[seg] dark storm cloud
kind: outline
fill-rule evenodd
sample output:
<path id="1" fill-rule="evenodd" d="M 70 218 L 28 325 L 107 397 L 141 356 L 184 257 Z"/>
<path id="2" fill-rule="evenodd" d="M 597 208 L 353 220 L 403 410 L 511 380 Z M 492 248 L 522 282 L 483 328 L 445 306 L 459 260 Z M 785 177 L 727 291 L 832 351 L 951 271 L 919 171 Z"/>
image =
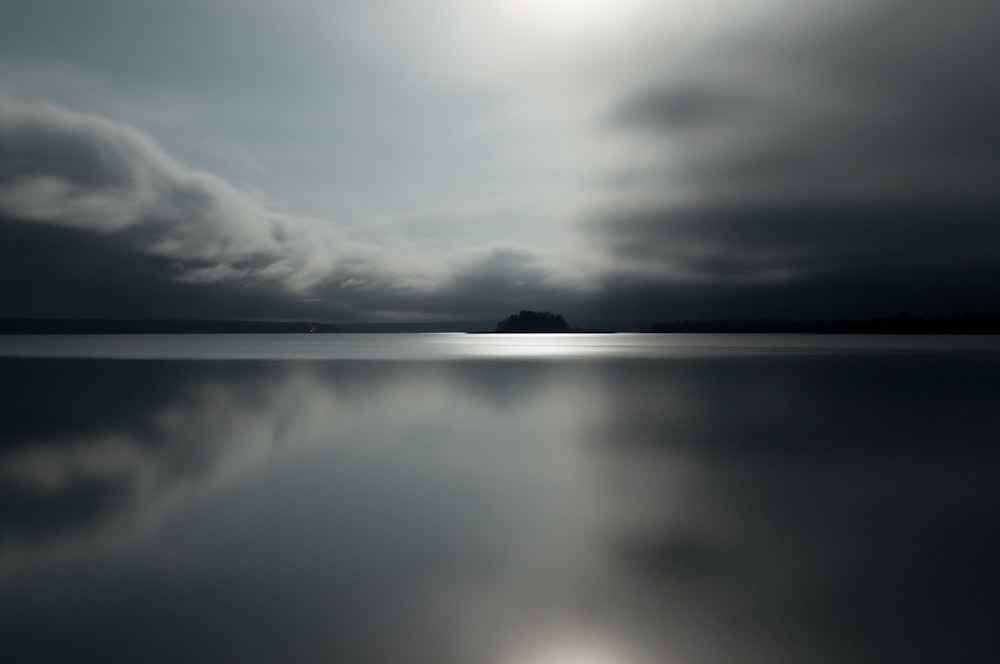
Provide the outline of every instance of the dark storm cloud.
<path id="1" fill-rule="evenodd" d="M 822 191 L 850 194 L 863 184 L 877 185 L 872 193 L 919 193 L 926 196 L 993 192 L 992 182 L 1000 169 L 999 91 L 993 83 L 993 64 L 1000 55 L 992 28 L 1000 19 L 996 4 L 978 1 L 945 6 L 941 3 L 903 3 L 892 0 L 833 22 L 781 32 L 778 18 L 772 31 L 746 37 L 706 55 L 707 62 L 676 80 L 652 85 L 635 93 L 619 110 L 614 119 L 623 126 L 649 128 L 671 142 L 693 139 L 704 145 L 685 154 L 680 174 L 699 178 L 697 184 L 711 191 L 733 185 L 770 182 L 772 177 L 798 186 L 795 195 L 808 184 Z M 930 192 L 913 188 L 928 183 L 936 185 Z"/>
<path id="2" fill-rule="evenodd" d="M 640 196 L 607 211 L 596 224 L 599 238 L 621 262 L 606 288 L 649 293 L 646 305 L 683 315 L 728 316 L 733 308 L 745 315 L 886 315 L 905 308 L 924 313 L 956 309 L 995 310 L 1000 284 L 1000 91 L 992 66 L 1000 57 L 993 29 L 1000 19 L 1000 8 L 994 2 L 904 3 L 891 1 L 783 32 L 780 23 L 706 54 L 705 63 L 684 74 L 637 90 L 612 116 L 613 126 L 660 144 L 670 161 L 657 172 L 622 173 L 639 188 Z M 666 201 L 660 192 L 667 188 L 683 193 L 684 202 Z"/>
<path id="3" fill-rule="evenodd" d="M 145 252 L 129 243 L 127 238 L 0 217 L 0 298 L 4 315 L 85 317 L 92 316 L 130 317 L 185 316 L 201 317 L 258 316 L 277 311 L 293 315 L 293 303 L 283 302 L 281 292 L 263 285 L 250 290 L 231 283 L 199 284 L 184 283 L 176 279 L 181 269 L 175 262 Z"/>
<path id="4" fill-rule="evenodd" d="M 1000 205 L 890 202 L 817 205 L 785 205 L 777 201 L 771 204 L 719 205 L 696 208 L 655 210 L 616 218 L 608 246 L 629 265 L 642 272 L 609 277 L 605 287 L 627 291 L 627 297 L 644 299 L 642 306 L 668 316 L 672 310 L 682 316 L 737 316 L 744 317 L 888 315 L 904 310 L 943 314 L 992 308 L 1000 295 Z"/>
<path id="5" fill-rule="evenodd" d="M 316 302 L 315 288 L 333 269 L 374 269 L 362 258 L 340 248 L 332 227 L 316 220 L 271 213 L 250 196 L 211 175 L 182 167 L 144 135 L 125 126 L 50 106 L 0 102 L 0 243 L 3 307 L 5 315 L 204 316 L 278 317 L 295 315 L 334 316 L 344 311 L 335 300 Z"/>

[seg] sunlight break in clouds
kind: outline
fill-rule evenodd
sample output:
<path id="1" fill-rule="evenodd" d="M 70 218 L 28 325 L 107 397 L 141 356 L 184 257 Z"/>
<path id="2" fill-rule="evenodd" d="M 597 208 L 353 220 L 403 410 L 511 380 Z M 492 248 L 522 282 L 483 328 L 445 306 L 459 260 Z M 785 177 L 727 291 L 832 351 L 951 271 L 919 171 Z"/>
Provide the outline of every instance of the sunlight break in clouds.
<path id="1" fill-rule="evenodd" d="M 498 18 L 519 30 L 537 33 L 538 37 L 557 44 L 590 39 L 596 34 L 604 33 L 623 28 L 622 24 L 634 19 L 637 13 L 647 8 L 650 2 L 645 0 L 494 0 L 485 4 L 495 6 Z"/>

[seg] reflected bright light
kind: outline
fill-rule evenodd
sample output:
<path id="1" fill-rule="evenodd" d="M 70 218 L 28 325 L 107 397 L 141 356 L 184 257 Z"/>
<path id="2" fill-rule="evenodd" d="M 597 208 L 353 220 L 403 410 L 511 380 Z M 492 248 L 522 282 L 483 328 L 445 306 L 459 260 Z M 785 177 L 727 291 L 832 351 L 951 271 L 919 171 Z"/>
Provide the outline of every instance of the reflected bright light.
<path id="1" fill-rule="evenodd" d="M 547 639 L 533 647 L 521 651 L 511 659 L 505 660 L 505 664 L 636 664 L 636 660 L 627 654 L 622 647 L 611 640 L 599 638 L 590 634 L 578 634 Z"/>
<path id="2" fill-rule="evenodd" d="M 466 337 L 465 351 L 467 355 L 501 358 L 528 358 L 541 357 L 554 359 L 592 356 L 602 354 L 609 347 L 621 347 L 608 340 L 611 335 L 599 334 L 582 334 L 525 333 L 521 334 L 502 334 L 474 335 Z M 612 336 L 615 341 L 621 340 L 624 347 L 627 336 Z"/>

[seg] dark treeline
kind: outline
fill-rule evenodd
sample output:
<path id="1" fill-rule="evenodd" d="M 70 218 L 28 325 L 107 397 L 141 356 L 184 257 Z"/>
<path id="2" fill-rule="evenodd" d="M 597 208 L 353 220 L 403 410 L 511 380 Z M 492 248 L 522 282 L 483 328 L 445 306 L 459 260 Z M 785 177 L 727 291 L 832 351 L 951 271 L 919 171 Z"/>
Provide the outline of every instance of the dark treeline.
<path id="1" fill-rule="evenodd" d="M 329 333 L 339 331 L 335 325 L 311 322 L 279 321 L 265 321 L 162 319 L 65 319 L 9 318 L 0 320 L 0 334 L 160 334 L 221 333 L 225 334 L 240 333 Z"/>
<path id="2" fill-rule="evenodd" d="M 535 311 L 523 310 L 498 322 L 491 332 L 498 333 L 612 333 L 614 330 L 572 326 L 568 323 L 562 314 L 553 313 L 548 311 Z"/>
<path id="3" fill-rule="evenodd" d="M 1000 334 L 1000 315 L 961 315 L 924 318 L 902 314 L 889 318 L 824 320 L 815 321 L 801 320 L 741 320 L 680 321 L 655 323 L 649 331 L 660 333 L 803 333 L 826 334 Z"/>
<path id="4" fill-rule="evenodd" d="M 494 332 L 567 332 L 573 331 L 562 315 L 546 311 L 542 312 L 523 310 L 498 322 L 495 328 Z"/>

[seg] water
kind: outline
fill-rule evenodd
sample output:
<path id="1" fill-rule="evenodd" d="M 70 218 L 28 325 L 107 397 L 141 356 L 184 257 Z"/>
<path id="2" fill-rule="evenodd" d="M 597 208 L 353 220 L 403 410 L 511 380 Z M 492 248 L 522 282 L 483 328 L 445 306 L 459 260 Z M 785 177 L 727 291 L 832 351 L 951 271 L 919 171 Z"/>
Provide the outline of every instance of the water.
<path id="1" fill-rule="evenodd" d="M 237 336 L 0 337 L 0 661 L 307 662 L 569 664 L 987 661 L 993 659 L 997 588 L 998 438 L 1000 431 L 1000 342 L 996 338 L 691 335 L 241 335 Z"/>

